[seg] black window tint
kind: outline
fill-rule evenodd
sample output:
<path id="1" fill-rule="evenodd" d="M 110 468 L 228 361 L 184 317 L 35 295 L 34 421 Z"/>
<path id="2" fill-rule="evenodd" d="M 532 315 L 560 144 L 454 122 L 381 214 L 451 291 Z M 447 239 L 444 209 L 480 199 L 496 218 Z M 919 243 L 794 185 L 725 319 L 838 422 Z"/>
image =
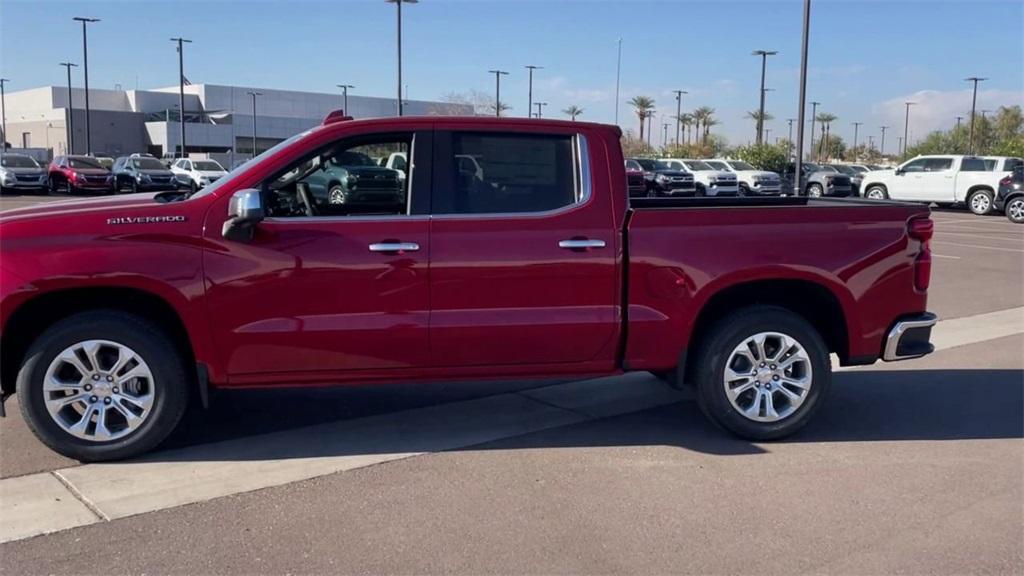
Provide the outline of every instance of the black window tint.
<path id="1" fill-rule="evenodd" d="M 976 158 L 964 158 L 961 168 L 961 171 L 966 172 L 981 172 L 988 171 L 985 164 L 984 160 Z"/>
<path id="2" fill-rule="evenodd" d="M 919 159 L 911 162 L 903 166 L 902 170 L 905 172 L 924 172 L 928 159 Z"/>
<path id="3" fill-rule="evenodd" d="M 931 158 L 926 160 L 925 171 L 932 172 L 948 170 L 952 167 L 953 162 L 952 158 Z"/>
<path id="4" fill-rule="evenodd" d="M 565 136 L 461 133 L 452 133 L 452 155 L 449 160 L 454 181 L 438 194 L 433 213 L 442 214 L 526 213 L 551 210 L 570 205 L 577 201 L 573 138 Z"/>
<path id="5" fill-rule="evenodd" d="M 984 162 L 987 170 L 990 171 L 995 169 L 997 161 L 993 159 L 985 159 Z"/>
<path id="6" fill-rule="evenodd" d="M 1024 165 L 1024 160 L 1017 158 L 1012 158 L 1005 161 L 1004 171 L 1011 171 L 1015 170 L 1018 166 Z"/>

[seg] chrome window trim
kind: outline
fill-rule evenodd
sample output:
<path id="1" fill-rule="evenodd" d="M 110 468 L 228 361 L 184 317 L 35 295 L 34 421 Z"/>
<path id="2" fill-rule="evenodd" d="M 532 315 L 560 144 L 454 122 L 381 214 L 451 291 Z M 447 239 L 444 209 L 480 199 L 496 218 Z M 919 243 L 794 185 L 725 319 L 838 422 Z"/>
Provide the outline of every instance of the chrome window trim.
<path id="1" fill-rule="evenodd" d="M 574 159 L 573 176 L 576 189 L 575 194 L 577 199 L 574 203 L 558 208 L 550 210 L 533 212 L 508 212 L 461 214 L 430 214 L 431 219 L 446 220 L 511 218 L 519 219 L 549 217 L 573 211 L 589 204 L 592 198 L 592 178 L 589 160 L 589 147 L 586 136 L 577 132 L 573 137 Z M 502 132 L 499 134 L 508 134 L 512 132 Z M 532 133 L 521 133 L 527 135 Z"/>

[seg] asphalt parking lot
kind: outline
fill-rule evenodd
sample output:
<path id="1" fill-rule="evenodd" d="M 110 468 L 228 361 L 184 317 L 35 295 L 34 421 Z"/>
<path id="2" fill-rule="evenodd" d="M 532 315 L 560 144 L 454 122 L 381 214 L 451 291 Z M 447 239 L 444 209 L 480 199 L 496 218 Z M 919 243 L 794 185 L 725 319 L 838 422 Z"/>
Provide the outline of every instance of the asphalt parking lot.
<path id="1" fill-rule="evenodd" d="M 934 263 L 930 307 L 943 319 L 934 334 L 938 352 L 924 359 L 838 371 L 829 400 L 807 429 L 787 441 L 755 444 L 731 438 L 704 420 L 689 394 L 669 390 L 645 374 L 578 382 L 469 383 L 232 394 L 219 399 L 207 414 L 195 411 L 164 450 L 133 462 L 83 466 L 50 453 L 29 434 L 11 398 L 0 431 L 0 573 L 438 573 L 889 573 L 1024 573 L 1024 230 L 1000 216 L 976 217 L 963 210 L 935 211 Z M 33 197 L 4 197 L 0 209 L 41 200 Z"/>

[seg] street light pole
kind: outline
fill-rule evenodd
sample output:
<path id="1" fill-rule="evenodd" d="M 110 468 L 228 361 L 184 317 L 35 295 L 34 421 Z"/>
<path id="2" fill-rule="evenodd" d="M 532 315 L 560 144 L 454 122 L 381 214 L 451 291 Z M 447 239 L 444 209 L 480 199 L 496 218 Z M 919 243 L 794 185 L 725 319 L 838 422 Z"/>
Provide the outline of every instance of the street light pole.
<path id="1" fill-rule="evenodd" d="M 508 75 L 509 73 L 505 71 L 499 70 L 488 70 L 489 73 L 495 74 L 496 80 L 496 101 L 495 103 L 496 117 L 500 117 L 501 108 L 500 93 L 500 77 L 503 75 Z"/>
<path id="2" fill-rule="evenodd" d="M 534 103 L 537 108 L 537 113 L 536 117 L 539 118 L 537 119 L 542 118 L 542 107 L 548 105 L 548 103 L 544 102 L 538 102 Z"/>
<path id="3" fill-rule="evenodd" d="M 397 116 L 403 116 L 402 73 L 402 3 L 408 3 L 413 4 L 418 2 L 418 0 L 386 0 L 386 2 L 396 4 L 397 26 L 397 96 L 396 100 L 397 104 Z"/>
<path id="4" fill-rule="evenodd" d="M 258 96 L 262 96 L 262 93 L 255 91 L 248 91 L 247 94 L 251 96 L 252 102 L 252 149 L 251 158 L 255 158 L 257 154 L 257 142 L 256 121 L 257 117 L 256 106 L 256 101 Z"/>
<path id="5" fill-rule="evenodd" d="M 86 154 L 92 155 L 91 142 L 91 135 L 89 95 L 88 72 L 87 32 L 87 24 L 101 21 L 95 18 L 79 17 L 74 17 L 73 21 L 80 21 L 82 25 L 83 53 L 83 62 L 85 101 L 86 139 Z"/>
<path id="6" fill-rule="evenodd" d="M 788 127 L 788 142 L 787 149 L 788 154 L 792 155 L 793 145 L 793 124 L 795 119 L 791 118 L 787 119 Z"/>
<path id="7" fill-rule="evenodd" d="M 909 110 L 911 106 L 917 104 L 912 102 L 905 102 L 906 107 L 905 118 L 905 129 L 903 138 L 902 143 L 902 150 L 901 157 L 906 155 L 906 151 L 908 147 L 908 138 L 909 114 Z"/>
<path id="8" fill-rule="evenodd" d="M 973 82 L 973 93 L 972 100 L 971 119 L 969 135 L 969 153 L 973 155 L 975 150 L 974 145 L 974 136 L 975 116 L 977 92 L 979 82 L 987 80 L 987 78 L 971 77 L 964 80 L 969 82 Z"/>
<path id="9" fill-rule="evenodd" d="M 855 131 L 853 141 L 854 160 L 856 160 L 858 156 L 857 149 L 859 126 L 863 124 L 862 122 L 853 122 L 853 127 L 854 125 Z"/>
<path id="10" fill-rule="evenodd" d="M 797 150 L 794 175 L 793 190 L 795 194 L 799 195 L 801 191 L 800 178 L 802 171 L 803 141 L 805 121 L 805 114 L 807 71 L 810 15 L 810 0 L 804 0 L 803 10 L 800 82 L 799 92 Z"/>
<path id="11" fill-rule="evenodd" d="M 170 40 L 177 43 L 177 51 L 179 55 L 179 85 L 180 139 L 181 158 L 187 158 L 186 145 L 185 122 L 184 89 L 183 56 L 183 43 L 191 43 L 193 41 L 179 37 L 177 38 L 171 38 Z"/>
<path id="12" fill-rule="evenodd" d="M 0 78 L 0 124 L 2 124 L 2 138 L 0 138 L 0 156 L 6 153 L 8 138 L 6 127 L 5 93 L 4 88 L 6 83 L 10 81 L 8 78 Z"/>
<path id="13" fill-rule="evenodd" d="M 533 108 L 532 89 L 533 79 L 533 74 L 535 70 L 544 68 L 542 66 L 530 65 L 524 66 L 529 70 L 528 91 L 528 106 L 527 110 L 528 116 Z"/>
<path id="14" fill-rule="evenodd" d="M 764 136 L 763 132 L 764 126 L 763 122 L 765 105 L 765 84 L 766 62 L 767 56 L 772 55 L 776 55 L 778 51 L 755 50 L 751 55 L 760 56 L 762 60 L 762 65 L 760 87 L 760 99 L 759 116 L 757 124 L 757 144 L 762 144 L 764 140 Z"/>
<path id="15" fill-rule="evenodd" d="M 67 105 L 68 113 L 66 123 L 67 140 L 66 149 L 67 154 L 74 154 L 73 147 L 73 140 L 74 130 L 71 73 L 71 68 L 78 66 L 70 62 L 63 62 L 58 65 L 60 65 L 66 68 L 67 74 L 67 79 L 68 101 Z"/>
<path id="16" fill-rule="evenodd" d="M 881 132 L 880 155 L 884 156 L 885 135 L 886 131 L 890 126 L 884 125 L 880 126 Z"/>
<path id="17" fill-rule="evenodd" d="M 356 87 L 354 85 L 340 84 L 335 85 L 343 91 L 343 110 L 346 115 L 351 116 L 351 114 L 348 108 L 348 89 Z"/>
<path id="18" fill-rule="evenodd" d="M 674 92 L 676 95 L 677 104 L 676 125 L 676 137 L 675 142 L 678 147 L 680 143 L 681 117 L 681 99 L 683 94 L 688 94 L 688 92 L 684 90 L 675 90 Z"/>
<path id="19" fill-rule="evenodd" d="M 816 157 L 814 154 L 814 141 L 815 131 L 816 113 L 817 107 L 822 103 L 815 101 L 811 102 L 812 106 L 812 112 L 810 142 L 810 150 L 812 157 L 816 159 Z"/>

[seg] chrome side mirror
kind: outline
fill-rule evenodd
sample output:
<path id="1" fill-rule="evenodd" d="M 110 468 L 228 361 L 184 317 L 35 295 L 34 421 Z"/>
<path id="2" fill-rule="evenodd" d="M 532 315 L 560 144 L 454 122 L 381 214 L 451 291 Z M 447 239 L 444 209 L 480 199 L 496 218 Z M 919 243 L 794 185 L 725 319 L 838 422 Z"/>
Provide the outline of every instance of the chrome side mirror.
<path id="1" fill-rule="evenodd" d="M 264 219 L 265 215 L 260 191 L 256 189 L 244 189 L 234 193 L 230 199 L 228 210 L 228 219 L 223 223 L 222 234 L 225 239 L 242 242 L 250 242 L 253 237 L 255 225 Z"/>

